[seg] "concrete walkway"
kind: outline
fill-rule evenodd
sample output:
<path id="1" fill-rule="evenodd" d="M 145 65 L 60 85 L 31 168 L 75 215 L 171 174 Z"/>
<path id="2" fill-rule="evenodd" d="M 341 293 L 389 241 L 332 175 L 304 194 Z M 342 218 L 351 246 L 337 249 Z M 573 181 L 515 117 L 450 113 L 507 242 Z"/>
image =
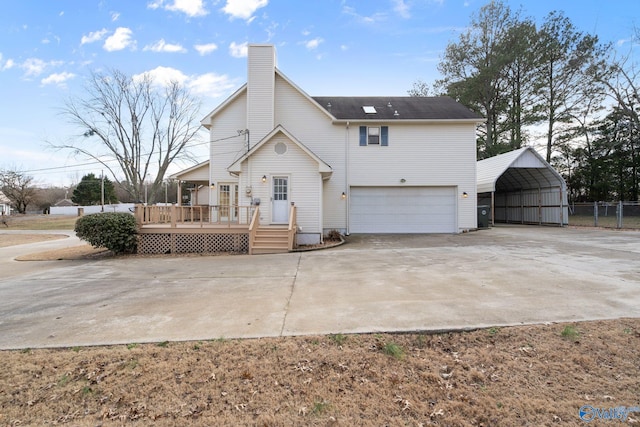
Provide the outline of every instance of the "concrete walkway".
<path id="1" fill-rule="evenodd" d="M 346 245 L 333 249 L 313 252 L 255 256 L 128 257 L 84 261 L 18 262 L 11 259 L 17 255 L 77 244 L 75 238 L 0 249 L 0 349 L 49 347 L 245 337 L 388 331 L 437 330 L 640 316 L 640 232 L 558 228 L 504 226 L 462 235 L 436 235 L 350 236 Z"/>

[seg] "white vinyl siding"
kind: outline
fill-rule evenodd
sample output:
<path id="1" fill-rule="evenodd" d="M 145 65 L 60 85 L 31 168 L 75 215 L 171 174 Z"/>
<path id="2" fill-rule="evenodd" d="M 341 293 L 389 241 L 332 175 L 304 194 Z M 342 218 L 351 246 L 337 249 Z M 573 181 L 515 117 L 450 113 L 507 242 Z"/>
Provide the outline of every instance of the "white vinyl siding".
<path id="1" fill-rule="evenodd" d="M 350 194 L 350 232 L 356 233 L 457 233 L 456 214 L 456 187 L 352 187 Z"/>
<path id="2" fill-rule="evenodd" d="M 247 152 L 246 136 L 242 135 L 238 135 L 238 130 L 246 128 L 246 92 L 239 95 L 237 100 L 229 105 L 218 113 L 213 119 L 211 123 L 210 136 L 210 179 L 212 183 L 227 182 L 237 182 L 237 178 L 230 175 L 226 168 Z M 243 190 L 241 188 L 241 196 L 238 204 L 245 206 L 249 204 L 247 200 L 242 194 Z M 211 205 L 217 205 L 217 191 L 213 191 L 211 195 Z"/>
<path id="3" fill-rule="evenodd" d="M 360 147 L 359 142 L 360 124 L 350 127 L 349 159 L 350 187 L 379 187 L 390 186 L 413 187 L 457 187 L 457 221 L 458 231 L 477 228 L 476 191 L 476 167 L 475 126 L 470 124 L 405 124 L 397 123 L 389 123 L 389 146 L 378 149 L 369 149 L 374 147 Z M 463 192 L 467 192 L 467 198 L 462 197 Z"/>
<path id="4" fill-rule="evenodd" d="M 260 218 L 261 224 L 270 224 L 272 216 L 271 208 L 272 186 L 272 176 L 282 176 L 288 178 L 289 201 L 294 202 L 297 207 L 297 223 L 302 229 L 302 233 L 316 233 L 319 237 L 322 231 L 321 224 L 321 210 L 322 198 L 320 190 L 321 186 L 321 178 L 317 162 L 311 158 L 293 142 L 281 134 L 277 134 L 272 140 L 265 144 L 242 164 L 241 183 L 241 190 L 247 186 L 251 186 L 253 198 L 260 198 Z M 279 143 L 287 144 L 287 152 L 280 155 L 276 153 L 274 146 Z M 267 177 L 266 182 L 262 182 L 263 175 Z"/>
<path id="5" fill-rule="evenodd" d="M 345 124 L 333 124 L 328 116 L 319 108 L 282 77 L 276 74 L 276 114 L 275 121 L 286 129 L 303 144 L 332 168 L 333 172 L 330 178 L 322 182 L 323 201 L 322 218 L 324 230 L 346 230 L 346 202 L 341 197 L 342 192 L 347 192 L 346 174 L 346 147 L 347 129 Z M 357 138 L 353 141 L 357 144 Z"/>

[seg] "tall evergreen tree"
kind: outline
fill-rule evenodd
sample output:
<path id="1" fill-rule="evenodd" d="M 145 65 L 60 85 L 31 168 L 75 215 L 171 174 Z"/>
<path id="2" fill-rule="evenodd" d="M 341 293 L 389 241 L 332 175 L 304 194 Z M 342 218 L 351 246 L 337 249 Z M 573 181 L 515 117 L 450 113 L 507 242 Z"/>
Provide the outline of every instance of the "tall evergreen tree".
<path id="1" fill-rule="evenodd" d="M 90 173 L 82 177 L 80 182 L 73 191 L 72 200 L 76 204 L 88 206 L 89 205 L 99 205 L 102 201 L 102 189 L 103 183 L 101 178 L 97 177 L 92 173 Z M 113 183 L 108 179 L 104 177 L 104 204 L 118 203 Z"/>
<path id="2" fill-rule="evenodd" d="M 561 12 L 554 11 L 549 14 L 538 33 L 538 47 L 540 66 L 538 71 L 537 88 L 539 99 L 538 107 L 546 123 L 546 160 L 550 163 L 560 125 L 570 123 L 580 109 L 584 107 L 585 101 L 590 97 L 590 90 L 596 82 L 591 76 L 589 72 L 600 56 L 604 55 L 605 47 L 599 44 L 598 37 L 579 32 L 568 18 Z"/>

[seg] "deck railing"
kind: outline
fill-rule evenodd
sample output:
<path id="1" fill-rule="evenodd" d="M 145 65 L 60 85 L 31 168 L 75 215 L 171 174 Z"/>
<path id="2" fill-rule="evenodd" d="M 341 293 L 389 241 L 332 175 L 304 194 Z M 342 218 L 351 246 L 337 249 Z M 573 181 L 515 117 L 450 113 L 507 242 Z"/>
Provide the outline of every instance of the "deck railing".
<path id="1" fill-rule="evenodd" d="M 209 224 L 220 225 L 225 225 L 229 227 L 233 225 L 248 225 L 253 213 L 254 206 L 210 206 L 206 205 L 190 206 L 178 206 L 174 205 L 166 206 L 155 206 L 135 205 L 135 215 L 137 226 L 167 224 L 174 228 L 178 225 L 189 225 L 202 227 Z"/>

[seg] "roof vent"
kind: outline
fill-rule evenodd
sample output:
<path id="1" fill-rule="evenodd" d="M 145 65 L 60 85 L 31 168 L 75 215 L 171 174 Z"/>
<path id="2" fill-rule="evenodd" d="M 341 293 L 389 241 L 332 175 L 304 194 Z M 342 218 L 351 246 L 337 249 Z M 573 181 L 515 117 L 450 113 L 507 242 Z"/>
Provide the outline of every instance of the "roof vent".
<path id="1" fill-rule="evenodd" d="M 396 110 L 395 109 L 394 116 L 394 117 L 398 117 L 399 115 L 398 111 Z"/>
<path id="2" fill-rule="evenodd" d="M 377 112 L 374 106 L 363 106 L 363 111 L 367 114 L 376 114 Z"/>

